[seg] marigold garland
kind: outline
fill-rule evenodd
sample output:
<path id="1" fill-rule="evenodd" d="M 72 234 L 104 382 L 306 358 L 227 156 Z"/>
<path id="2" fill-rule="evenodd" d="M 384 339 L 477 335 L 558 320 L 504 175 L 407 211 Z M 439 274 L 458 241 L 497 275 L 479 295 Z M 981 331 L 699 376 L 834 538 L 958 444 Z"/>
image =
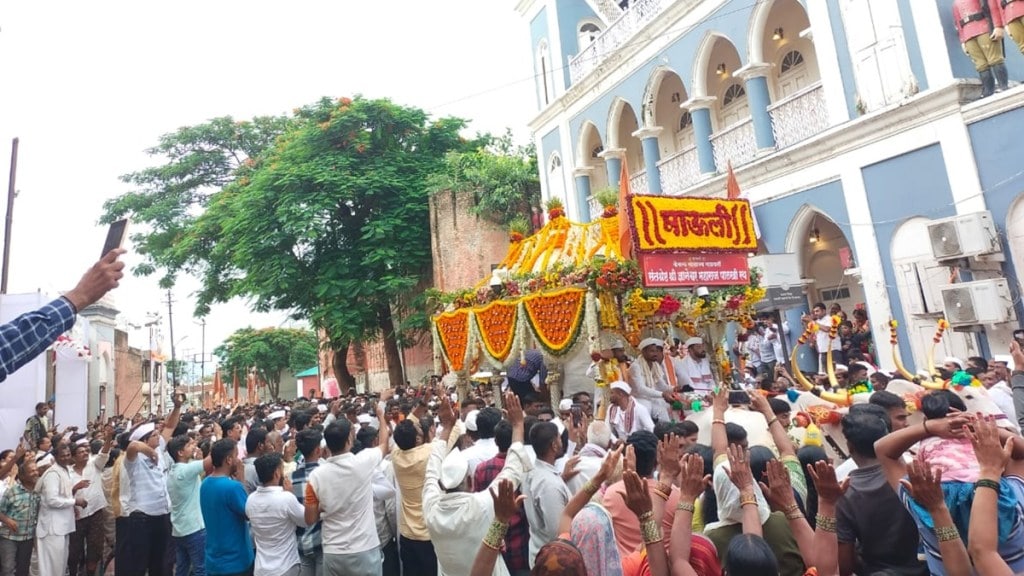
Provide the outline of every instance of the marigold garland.
<path id="1" fill-rule="evenodd" d="M 480 336 L 486 352 L 492 357 L 500 362 L 504 361 L 511 351 L 515 336 L 518 306 L 517 302 L 497 301 L 474 310 L 474 316 Z"/>
<path id="2" fill-rule="evenodd" d="M 438 315 L 435 320 L 442 350 L 452 370 L 461 371 L 464 366 L 469 341 L 469 310 L 462 309 Z"/>
<path id="3" fill-rule="evenodd" d="M 524 298 L 523 302 L 529 326 L 541 347 L 550 355 L 561 356 L 569 352 L 579 335 L 583 319 L 586 290 L 577 288 L 567 288 L 554 292 L 538 294 Z"/>

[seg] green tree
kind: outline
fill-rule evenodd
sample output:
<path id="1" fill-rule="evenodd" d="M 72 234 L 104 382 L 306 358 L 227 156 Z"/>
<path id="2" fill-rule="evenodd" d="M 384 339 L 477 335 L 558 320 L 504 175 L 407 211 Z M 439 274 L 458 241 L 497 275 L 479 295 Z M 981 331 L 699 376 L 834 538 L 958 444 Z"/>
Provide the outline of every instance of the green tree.
<path id="1" fill-rule="evenodd" d="M 472 193 L 475 201 L 473 212 L 477 215 L 503 225 L 508 225 L 517 217 L 529 218 L 533 207 L 540 205 L 541 191 L 534 145 L 518 146 L 513 145 L 510 132 L 500 138 L 489 138 L 474 150 L 450 153 L 446 156 L 444 168 L 430 176 L 427 187 L 431 193 Z"/>
<path id="2" fill-rule="evenodd" d="M 261 380 L 265 382 L 271 395 L 275 400 L 279 397 L 282 374 L 286 371 L 296 373 L 318 363 L 318 341 L 314 332 L 305 329 L 277 328 L 254 329 L 250 327 L 238 330 L 231 335 L 221 345 L 214 349 L 214 354 L 218 357 L 221 368 L 228 375 L 238 373 L 241 380 L 253 368 Z"/>
<path id="3" fill-rule="evenodd" d="M 149 156 L 163 159 L 165 163 L 121 176 L 123 182 L 132 186 L 134 190 L 105 202 L 101 223 L 107 223 L 128 216 L 143 227 L 133 227 L 132 237 L 134 248 L 146 258 L 135 270 L 136 275 L 149 275 L 162 270 L 161 287 L 172 287 L 177 273 L 188 264 L 187 255 L 175 249 L 175 245 L 195 222 L 214 194 L 235 180 L 237 171 L 245 165 L 250 164 L 280 136 L 293 122 L 292 118 L 271 116 L 257 117 L 249 121 L 236 121 L 230 116 L 216 118 L 196 126 L 184 127 L 160 137 L 158 144 L 146 151 Z"/>
<path id="4" fill-rule="evenodd" d="M 387 100 L 356 99 L 323 100 L 295 111 L 295 117 L 283 123 L 284 133 L 261 151 L 253 149 L 244 160 L 223 168 L 224 180 L 206 180 L 221 189 L 207 195 L 166 192 L 169 180 L 109 203 L 105 220 L 144 210 L 142 219 L 153 228 L 141 238 L 150 259 L 140 273 L 166 269 L 165 282 L 173 282 L 174 274 L 185 270 L 201 279 L 196 314 L 204 315 L 212 304 L 244 296 L 256 311 L 283 310 L 312 323 L 335 353 L 336 376 L 343 387 L 355 384 L 344 363 L 350 343 L 382 339 L 392 385 L 404 384 L 399 348 L 422 335 L 427 318 L 417 306 L 432 270 L 427 176 L 441 168 L 447 152 L 474 149 L 480 142 L 467 142 L 458 135 L 465 122 L 455 118 L 432 119 L 422 110 L 397 105 Z M 157 216 L 153 207 L 164 193 L 173 196 L 173 216 Z"/>

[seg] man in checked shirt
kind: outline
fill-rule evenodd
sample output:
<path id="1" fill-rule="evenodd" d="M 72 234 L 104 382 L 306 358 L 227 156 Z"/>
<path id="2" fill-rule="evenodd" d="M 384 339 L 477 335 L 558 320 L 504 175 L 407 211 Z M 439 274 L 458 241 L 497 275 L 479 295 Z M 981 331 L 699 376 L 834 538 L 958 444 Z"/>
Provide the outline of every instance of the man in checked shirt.
<path id="1" fill-rule="evenodd" d="M 126 250 L 116 249 L 109 252 L 85 273 L 75 288 L 41 308 L 24 314 L 0 327 L 0 383 L 12 373 L 46 350 L 59 336 L 73 327 L 77 313 L 96 302 L 112 289 L 116 287 L 123 276 L 124 263 L 118 259 Z"/>

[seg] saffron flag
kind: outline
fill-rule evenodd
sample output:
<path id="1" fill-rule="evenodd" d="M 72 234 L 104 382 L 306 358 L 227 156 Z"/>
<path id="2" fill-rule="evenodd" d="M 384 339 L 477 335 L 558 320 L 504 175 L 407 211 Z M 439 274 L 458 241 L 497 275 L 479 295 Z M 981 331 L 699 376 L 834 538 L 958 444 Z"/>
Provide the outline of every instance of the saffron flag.
<path id="1" fill-rule="evenodd" d="M 233 402 L 236 406 L 239 401 L 239 383 L 237 375 L 237 371 L 233 371 L 233 389 L 234 393 L 233 394 L 234 398 Z"/>
<path id="2" fill-rule="evenodd" d="M 224 399 L 224 393 L 223 384 L 220 373 L 219 367 L 215 372 L 212 385 L 213 388 L 212 393 L 212 401 L 213 405 L 219 405 L 223 403 Z"/>
<path id="3" fill-rule="evenodd" d="M 630 259 L 632 252 L 632 241 L 630 225 L 628 214 L 630 190 L 628 167 L 626 157 L 621 158 L 621 167 L 619 187 L 619 207 L 618 211 L 619 225 L 619 251 L 622 259 Z"/>
<path id="4" fill-rule="evenodd" d="M 742 193 L 731 164 L 731 159 L 728 163 L 728 172 L 726 189 L 727 193 L 727 200 L 739 199 L 744 197 Z M 750 214 L 755 233 L 755 238 L 760 239 L 761 234 L 754 210 L 751 204 Z"/>

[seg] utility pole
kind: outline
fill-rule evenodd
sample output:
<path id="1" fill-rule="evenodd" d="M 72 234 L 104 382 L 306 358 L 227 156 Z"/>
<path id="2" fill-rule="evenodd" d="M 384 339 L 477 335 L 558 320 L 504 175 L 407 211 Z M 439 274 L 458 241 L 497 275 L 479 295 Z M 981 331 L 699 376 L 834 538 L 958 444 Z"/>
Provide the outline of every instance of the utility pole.
<path id="1" fill-rule="evenodd" d="M 148 315 L 152 319 L 144 325 L 149 329 L 149 411 L 151 415 L 156 415 L 155 390 L 155 378 L 156 368 L 154 360 L 155 344 L 155 326 L 159 324 L 160 319 L 158 314 L 152 313 Z"/>
<path id="2" fill-rule="evenodd" d="M 0 294 L 6 294 L 7 292 L 9 273 L 9 266 L 14 202 L 16 194 L 16 183 L 17 161 L 19 142 L 19 138 L 15 137 L 12 141 L 12 146 L 7 203 L 6 210 L 2 264 L 2 272 L 0 272 Z"/>
<path id="3" fill-rule="evenodd" d="M 201 356 L 200 363 L 201 367 L 200 388 L 202 392 L 205 380 L 205 331 L 206 321 L 204 317 L 199 324 L 200 324 L 202 328 L 201 337 Z"/>
<path id="4" fill-rule="evenodd" d="M 167 299 L 169 331 L 171 350 L 171 361 L 170 365 L 175 368 L 170 372 L 171 380 L 171 387 L 174 388 L 175 384 L 175 372 L 177 371 L 175 345 L 173 326 L 173 303 L 175 302 L 172 298 L 172 294 L 170 288 L 167 291 Z M 165 392 L 161 389 L 161 395 Z"/>

